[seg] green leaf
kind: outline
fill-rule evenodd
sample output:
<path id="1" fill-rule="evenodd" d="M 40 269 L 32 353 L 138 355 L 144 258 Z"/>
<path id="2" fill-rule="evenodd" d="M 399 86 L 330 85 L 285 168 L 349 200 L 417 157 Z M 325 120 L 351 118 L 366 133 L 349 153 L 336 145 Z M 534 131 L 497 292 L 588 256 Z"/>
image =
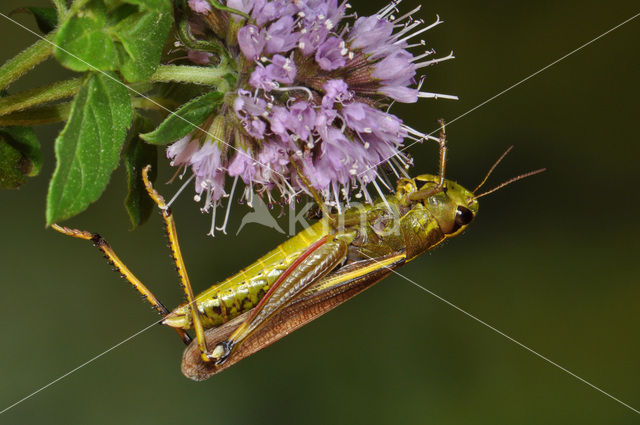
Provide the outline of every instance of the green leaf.
<path id="1" fill-rule="evenodd" d="M 40 31 L 44 34 L 51 32 L 57 25 L 58 21 L 57 12 L 54 7 L 25 7 L 14 10 L 10 14 L 16 13 L 23 12 L 32 14 Z"/>
<path id="2" fill-rule="evenodd" d="M 113 29 L 113 34 L 119 39 L 118 50 L 120 57 L 120 70 L 127 81 L 132 82 L 148 80 L 158 67 L 165 42 L 170 29 L 172 20 L 171 7 L 169 1 L 155 1 L 154 7 L 149 6 L 153 2 L 144 2 L 147 9 L 129 16 L 118 23 Z"/>
<path id="3" fill-rule="evenodd" d="M 33 129 L 24 127 L 0 127 L 0 188 L 13 189 L 18 187 L 26 182 L 26 177 L 30 177 L 38 175 L 40 171 L 42 163 L 42 157 L 40 149 L 40 144 L 35 135 Z"/>
<path id="4" fill-rule="evenodd" d="M 152 145 L 146 144 L 139 136 L 138 134 L 153 128 L 152 124 L 140 115 L 135 117 L 133 131 L 133 136 L 129 141 L 123 155 L 128 177 L 128 193 L 124 203 L 131 222 L 131 230 L 147 221 L 154 207 L 154 203 L 148 195 L 141 177 L 142 170 L 147 164 L 152 166 L 149 177 L 152 182 L 156 181 L 157 173 L 157 147 Z"/>
<path id="5" fill-rule="evenodd" d="M 154 131 L 141 135 L 142 138 L 149 143 L 160 145 L 164 145 L 177 140 L 188 134 L 203 123 L 221 105 L 223 97 L 222 93 L 214 91 L 193 99 L 180 107 L 175 113 L 168 116 Z"/>
<path id="6" fill-rule="evenodd" d="M 107 10 L 102 0 L 92 0 L 81 10 L 76 14 L 68 18 L 60 27 L 56 39 L 55 55 L 62 65 L 79 72 L 98 69 L 103 71 L 118 69 L 119 59 L 115 44 L 108 33 L 107 20 Z"/>
<path id="7" fill-rule="evenodd" d="M 100 197 L 119 161 L 120 152 L 132 119 L 132 112 L 128 90 L 123 84 L 107 75 L 95 73 L 91 75 L 78 93 L 73 103 L 69 120 L 56 140 L 55 149 L 57 164 L 49 188 L 47 198 L 46 219 L 47 225 L 73 216 L 85 210 L 89 205 Z"/>
<path id="8" fill-rule="evenodd" d="M 91 0 L 83 7 L 61 25 L 56 40 L 58 46 L 55 50 L 56 57 L 63 65 L 76 71 L 99 70 L 119 70 L 128 82 L 144 81 L 154 73 L 159 63 L 164 45 L 172 23 L 172 13 L 171 0 L 140 1 L 136 0 Z"/>

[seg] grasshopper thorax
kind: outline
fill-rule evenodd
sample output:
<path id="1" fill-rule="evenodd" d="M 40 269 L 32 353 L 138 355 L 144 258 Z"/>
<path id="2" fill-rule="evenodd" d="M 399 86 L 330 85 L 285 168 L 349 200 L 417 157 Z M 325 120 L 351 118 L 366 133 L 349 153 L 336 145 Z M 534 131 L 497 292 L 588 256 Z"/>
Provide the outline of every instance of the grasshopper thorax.
<path id="1" fill-rule="evenodd" d="M 442 233 L 448 237 L 462 233 L 473 220 L 478 211 L 478 201 L 472 192 L 453 181 L 445 179 L 441 182 L 440 176 L 424 174 L 411 179 L 403 178 L 398 183 L 396 196 L 401 205 L 411 208 L 420 204 L 429 212 L 433 219 L 437 221 Z"/>

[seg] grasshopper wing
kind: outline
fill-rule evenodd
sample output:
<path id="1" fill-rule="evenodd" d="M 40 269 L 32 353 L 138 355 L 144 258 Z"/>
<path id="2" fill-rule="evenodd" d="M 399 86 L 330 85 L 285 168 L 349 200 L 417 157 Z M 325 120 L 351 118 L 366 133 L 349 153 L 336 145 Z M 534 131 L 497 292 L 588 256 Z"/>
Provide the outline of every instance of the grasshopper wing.
<path id="1" fill-rule="evenodd" d="M 200 381 L 205 380 L 275 342 L 281 338 L 319 317 L 380 281 L 405 262 L 405 254 L 394 254 L 381 258 L 361 261 L 343 266 L 305 289 L 300 295 L 273 315 L 270 319 L 245 339 L 242 344 L 236 347 L 223 364 L 217 365 L 212 362 L 202 362 L 197 344 L 193 343 L 185 349 L 182 362 L 182 371 L 185 376 L 193 380 Z M 250 311 L 216 328 L 207 330 L 205 334 L 208 347 L 214 347 L 228 340 L 241 324 L 246 321 L 251 312 Z"/>

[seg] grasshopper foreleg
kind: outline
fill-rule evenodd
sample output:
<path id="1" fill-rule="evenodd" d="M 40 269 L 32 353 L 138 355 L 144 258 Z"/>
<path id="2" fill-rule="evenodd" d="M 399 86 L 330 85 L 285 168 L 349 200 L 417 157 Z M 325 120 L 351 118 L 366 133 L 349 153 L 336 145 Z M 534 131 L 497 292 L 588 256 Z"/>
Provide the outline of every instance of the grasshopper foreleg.
<path id="1" fill-rule="evenodd" d="M 116 254 L 110 246 L 99 234 L 65 227 L 53 223 L 52 228 L 60 233 L 77 238 L 92 241 L 95 246 L 99 248 L 107 259 L 115 268 L 153 307 L 163 318 L 169 313 L 167 309 L 143 283 L 136 277 Z M 185 344 L 189 344 L 192 340 L 187 333 L 182 329 L 174 328 Z"/>
<path id="2" fill-rule="evenodd" d="M 303 172 L 299 164 L 297 164 L 294 155 L 290 156 L 291 165 L 292 165 L 303 184 L 312 196 L 318 207 L 321 211 L 324 218 L 325 216 L 329 221 L 333 221 L 333 218 L 330 214 L 326 204 L 323 200 L 321 196 L 311 183 L 309 179 Z"/>

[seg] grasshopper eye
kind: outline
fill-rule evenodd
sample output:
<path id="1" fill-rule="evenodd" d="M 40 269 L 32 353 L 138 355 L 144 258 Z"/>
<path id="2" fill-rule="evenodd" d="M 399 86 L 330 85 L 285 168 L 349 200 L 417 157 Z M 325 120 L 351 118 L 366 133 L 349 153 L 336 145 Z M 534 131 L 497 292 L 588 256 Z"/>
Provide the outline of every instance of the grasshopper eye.
<path id="1" fill-rule="evenodd" d="M 473 220 L 474 216 L 473 212 L 467 208 L 463 206 L 458 206 L 456 210 L 455 218 L 455 222 L 457 226 L 463 226 L 469 224 Z"/>

